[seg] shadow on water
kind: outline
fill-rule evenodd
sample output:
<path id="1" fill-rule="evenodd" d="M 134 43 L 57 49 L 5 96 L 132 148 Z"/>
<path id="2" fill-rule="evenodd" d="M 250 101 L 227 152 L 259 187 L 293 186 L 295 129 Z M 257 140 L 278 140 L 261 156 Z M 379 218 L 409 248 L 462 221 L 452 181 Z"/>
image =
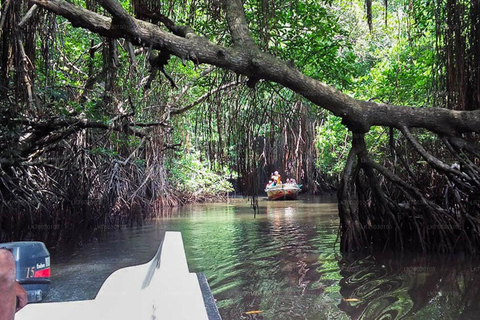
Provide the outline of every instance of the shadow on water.
<path id="1" fill-rule="evenodd" d="M 84 300 L 94 299 L 101 286 L 110 274 L 119 269 L 129 266 L 146 263 L 153 257 L 164 235 L 165 230 L 151 224 L 139 227 L 117 230 L 108 230 L 107 241 L 96 241 L 88 242 L 76 247 L 63 247 L 50 250 L 52 263 L 51 270 L 52 285 L 45 302 Z"/>
<path id="2" fill-rule="evenodd" d="M 306 319 L 310 320 L 333 319 L 477 319 L 480 312 L 477 302 L 480 297 L 480 260 L 460 255 L 451 256 L 375 254 L 340 254 L 335 245 L 338 229 L 338 211 L 334 199 L 316 198 L 302 198 L 296 201 L 273 202 L 259 199 L 259 213 L 255 218 L 246 199 L 234 199 L 227 203 L 191 205 L 180 209 L 177 214 L 162 218 L 140 227 L 111 232 L 106 242 L 87 243 L 73 251 L 56 251 L 52 256 L 52 276 L 54 283 L 49 300 L 54 301 L 92 299 L 108 275 L 118 268 L 146 262 L 154 255 L 165 230 L 182 231 L 190 272 L 201 272 L 206 275 L 224 320 L 263 319 Z"/>
<path id="3" fill-rule="evenodd" d="M 347 313 L 351 319 L 478 319 L 480 315 L 480 260 L 476 257 L 461 255 L 407 255 L 383 254 L 369 255 L 361 257 L 357 254 L 344 254 L 339 263 L 342 277 L 340 284 L 343 298 L 338 307 Z"/>

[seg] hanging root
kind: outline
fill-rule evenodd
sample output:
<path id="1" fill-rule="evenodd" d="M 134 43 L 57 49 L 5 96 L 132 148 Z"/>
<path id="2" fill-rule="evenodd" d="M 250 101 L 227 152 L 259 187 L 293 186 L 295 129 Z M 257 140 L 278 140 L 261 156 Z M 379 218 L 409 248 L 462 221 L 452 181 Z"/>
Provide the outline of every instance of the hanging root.
<path id="1" fill-rule="evenodd" d="M 436 152 L 429 151 L 419 142 L 408 128 L 403 128 L 395 144 L 393 128 L 390 133 L 390 156 L 381 164 L 373 160 L 368 153 L 363 135 L 354 135 L 351 152 L 342 179 L 342 186 L 339 192 L 339 207 L 341 222 L 341 248 L 345 251 L 360 250 L 371 246 L 382 249 L 391 248 L 397 250 L 409 249 L 418 251 L 451 252 L 458 250 L 476 252 L 480 247 L 480 189 L 479 148 L 473 141 L 460 138 L 440 137 L 424 144 Z"/>

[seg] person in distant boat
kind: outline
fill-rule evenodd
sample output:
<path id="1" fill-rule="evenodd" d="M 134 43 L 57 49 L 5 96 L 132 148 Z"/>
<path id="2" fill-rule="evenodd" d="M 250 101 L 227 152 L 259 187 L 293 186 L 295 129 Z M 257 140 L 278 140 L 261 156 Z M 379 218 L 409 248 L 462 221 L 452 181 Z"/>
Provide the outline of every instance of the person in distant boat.
<path id="1" fill-rule="evenodd" d="M 13 320 L 15 313 L 24 307 L 28 301 L 28 297 L 25 290 L 15 279 L 16 272 L 15 267 L 15 261 L 11 252 L 7 249 L 0 249 L 0 320 Z"/>
<path id="2" fill-rule="evenodd" d="M 266 188 L 268 188 L 274 186 L 275 184 L 273 179 L 270 179 L 266 186 Z"/>
<path id="3" fill-rule="evenodd" d="M 272 174 L 271 179 L 274 181 L 275 185 L 279 185 L 283 182 L 281 182 L 281 177 L 279 173 L 277 172 L 279 171 L 276 171 Z"/>

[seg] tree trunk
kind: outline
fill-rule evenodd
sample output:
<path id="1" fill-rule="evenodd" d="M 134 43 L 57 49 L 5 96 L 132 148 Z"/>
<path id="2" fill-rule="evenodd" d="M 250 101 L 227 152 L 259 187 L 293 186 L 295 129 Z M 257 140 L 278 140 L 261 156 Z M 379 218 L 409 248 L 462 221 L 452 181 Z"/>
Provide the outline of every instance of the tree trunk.
<path id="1" fill-rule="evenodd" d="M 106 17 L 79 7 L 62 0 L 32 0 L 39 6 L 63 16 L 74 25 L 113 39 L 126 38 L 134 44 L 142 44 L 196 63 L 206 63 L 249 77 L 248 86 L 253 88 L 260 79 L 278 83 L 292 90 L 317 105 L 342 118 L 344 123 L 353 134 L 354 138 L 339 192 L 339 209 L 341 224 L 342 250 L 357 250 L 374 245 L 401 249 L 410 248 L 426 251 L 453 251 L 459 249 L 474 251 L 480 250 L 480 198 L 479 146 L 473 141 L 465 139 L 465 134 L 476 136 L 480 131 L 480 110 L 461 111 L 438 108 L 413 108 L 357 100 L 327 85 L 304 75 L 292 65 L 260 50 L 251 38 L 241 0 L 223 0 L 224 8 L 233 45 L 228 47 L 215 44 L 198 35 L 189 27 L 178 26 L 166 17 L 160 17 L 169 32 L 151 23 L 133 18 L 125 12 L 116 0 L 104 0 L 99 3 L 113 18 Z M 369 155 L 363 138 L 372 126 L 384 126 L 391 129 L 391 158 L 382 163 L 375 162 Z M 438 137 L 438 152 L 429 151 L 416 139 L 415 129 Z M 419 180 L 419 172 L 428 172 L 434 183 Z M 457 79 L 450 79 L 455 83 L 463 83 L 465 77 L 460 72 Z M 452 69 L 460 57 L 450 54 Z M 463 90 L 459 95 L 459 101 L 463 101 L 465 96 Z M 409 164 L 410 157 L 418 160 Z"/>

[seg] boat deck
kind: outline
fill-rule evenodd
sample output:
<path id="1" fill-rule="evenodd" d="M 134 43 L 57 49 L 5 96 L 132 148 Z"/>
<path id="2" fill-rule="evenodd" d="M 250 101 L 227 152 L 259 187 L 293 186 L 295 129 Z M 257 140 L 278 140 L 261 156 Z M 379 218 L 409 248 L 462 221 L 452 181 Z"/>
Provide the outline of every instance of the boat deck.
<path id="1" fill-rule="evenodd" d="M 266 188 L 265 191 L 267 194 L 269 200 L 294 200 L 297 198 L 298 194 L 301 190 L 300 185 L 288 183 L 284 183 L 286 184 L 281 184 L 269 187 Z"/>
<path id="2" fill-rule="evenodd" d="M 110 275 L 104 283 L 94 300 L 65 302 L 30 304 L 16 314 L 16 320 L 34 320 L 42 319 L 57 320 L 114 319 L 118 320 L 147 319 L 171 319 L 206 320 L 221 319 L 205 278 L 189 271 L 184 249 L 181 233 L 168 231 L 154 258 L 148 263 L 118 270 Z"/>

